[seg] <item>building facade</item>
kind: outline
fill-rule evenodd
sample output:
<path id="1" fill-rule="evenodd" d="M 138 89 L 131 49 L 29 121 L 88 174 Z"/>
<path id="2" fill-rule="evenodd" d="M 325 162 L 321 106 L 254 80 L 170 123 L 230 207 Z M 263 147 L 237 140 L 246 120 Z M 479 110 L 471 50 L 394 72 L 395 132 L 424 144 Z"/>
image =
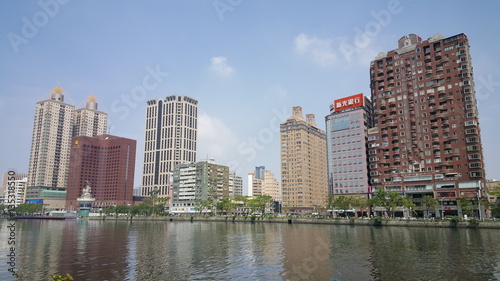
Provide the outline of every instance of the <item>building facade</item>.
<path id="1" fill-rule="evenodd" d="M 173 173 L 172 198 L 172 203 L 171 212 L 176 213 L 193 213 L 197 212 L 196 207 L 196 202 L 203 201 L 209 201 L 216 202 L 221 199 L 229 198 L 229 166 L 215 164 L 213 161 L 207 161 L 179 164 L 175 166 Z"/>
<path id="2" fill-rule="evenodd" d="M 326 152 L 326 139 L 325 132 L 317 127 L 314 118 L 314 114 L 307 114 L 305 121 L 302 115 L 302 109 L 300 106 L 292 107 L 292 116 L 280 125 L 281 149 L 281 170 L 283 207 L 287 208 L 296 207 L 307 208 L 312 210 L 314 207 L 324 205 L 328 192 L 327 163 Z"/>
<path id="3" fill-rule="evenodd" d="M 449 213 L 453 215 L 457 212 L 456 200 L 460 197 L 477 197 L 480 193 L 485 176 L 477 106 L 468 38 L 464 33 L 446 38 L 440 35 L 435 35 L 427 40 L 423 40 L 414 33 L 399 39 L 397 49 L 378 55 L 370 65 L 371 95 L 374 109 L 375 127 L 369 131 L 369 155 L 371 180 L 374 188 L 383 188 L 389 191 L 403 192 L 413 197 L 416 202 L 425 195 L 431 195 L 448 205 Z"/>
<path id="4" fill-rule="evenodd" d="M 73 136 L 90 136 L 92 137 L 105 134 L 107 133 L 107 125 L 108 117 L 107 113 L 98 110 L 97 98 L 93 94 L 87 98 L 85 108 L 78 109 L 74 111 L 74 115 L 73 120 L 74 124 L 73 131 Z"/>
<path id="5" fill-rule="evenodd" d="M 281 201 L 281 191 L 279 182 L 276 179 L 274 175 L 271 171 L 265 169 L 264 173 L 264 177 L 262 187 L 262 193 L 263 195 L 267 195 L 272 197 L 273 201 Z"/>
<path id="6" fill-rule="evenodd" d="M 79 208 L 77 200 L 82 194 L 82 190 L 86 187 L 87 183 L 91 186 L 91 195 L 95 200 L 93 206 L 95 208 L 99 208 L 107 206 L 126 205 L 133 205 L 133 190 L 135 166 L 136 144 L 135 140 L 109 135 L 101 135 L 96 137 L 80 136 L 74 137 L 72 146 L 68 186 L 66 198 L 66 210 L 75 211 Z"/>
<path id="7" fill-rule="evenodd" d="M 249 195 L 253 197 L 261 195 L 267 195 L 272 197 L 274 201 L 281 201 L 281 191 L 279 183 L 275 178 L 274 175 L 271 171 L 265 170 L 265 166 L 257 166 L 254 173 L 248 173 Z"/>
<path id="8" fill-rule="evenodd" d="M 229 174 L 229 196 L 230 198 L 234 198 L 234 196 L 242 196 L 243 194 L 243 184 L 242 177 L 238 176 L 237 176 L 235 171 L 230 171 Z"/>
<path id="9" fill-rule="evenodd" d="M 64 90 L 58 86 L 52 89 L 49 99 L 41 101 L 36 104 L 28 177 L 26 196 L 26 200 L 31 203 L 42 203 L 47 205 L 47 209 L 58 210 L 64 208 L 68 179 L 71 143 L 72 137 L 80 135 L 94 136 L 105 132 L 107 124 L 107 114 L 97 110 L 96 98 L 92 96 L 87 99 L 86 108 L 75 110 L 75 106 L 64 103 Z"/>
<path id="10" fill-rule="evenodd" d="M 370 188 L 367 153 L 367 131 L 372 125 L 372 108 L 371 101 L 362 94 L 352 96 L 336 100 L 330 107 L 330 114 L 325 117 L 326 128 L 328 170 L 328 180 L 329 194 L 338 195 L 354 195 L 369 198 Z"/>
<path id="11" fill-rule="evenodd" d="M 168 196 L 171 183 L 172 172 L 177 164 L 184 163 L 191 163 L 196 161 L 197 141 L 197 121 L 198 101 L 188 96 L 176 95 L 172 95 L 162 99 L 155 99 L 147 101 L 145 131 L 145 143 L 142 188 L 142 196 L 149 196 L 154 189 L 159 190 L 158 196 L 163 197 Z"/>
<path id="12" fill-rule="evenodd" d="M 36 107 L 33 132 L 28 175 L 28 187 L 35 189 L 55 190 L 67 187 L 67 180 L 69 164 L 70 150 L 70 146 L 73 130 L 73 115 L 75 107 L 64 102 L 63 88 L 55 87 L 52 91 L 49 99 L 37 102 Z"/>
<path id="13" fill-rule="evenodd" d="M 2 204 L 6 205 L 7 206 L 12 206 L 16 207 L 20 205 L 21 204 L 25 203 L 26 197 L 27 177 L 20 178 L 16 175 L 15 179 L 13 181 L 13 185 L 7 186 L 7 187 L 3 196 L 3 200 Z"/>
<path id="14" fill-rule="evenodd" d="M 0 204 L 4 204 L 4 198 L 7 199 L 8 188 L 9 178 L 15 177 L 12 179 L 15 181 L 20 181 L 26 179 L 26 183 L 28 174 L 26 173 L 16 173 L 12 176 L 7 173 L 3 173 L 2 179 L 2 183 L 0 189 Z M 23 196 L 24 198 L 25 196 L 25 191 Z M 21 202 L 24 203 L 24 202 L 25 201 Z"/>

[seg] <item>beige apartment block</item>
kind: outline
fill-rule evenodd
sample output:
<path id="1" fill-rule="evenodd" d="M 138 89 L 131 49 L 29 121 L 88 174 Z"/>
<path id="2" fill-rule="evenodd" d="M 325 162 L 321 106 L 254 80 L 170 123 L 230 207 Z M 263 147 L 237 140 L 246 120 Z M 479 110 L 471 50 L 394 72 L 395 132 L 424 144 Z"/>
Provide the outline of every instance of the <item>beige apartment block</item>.
<path id="1" fill-rule="evenodd" d="M 107 113 L 98 110 L 97 98 L 93 94 L 87 98 L 85 108 L 75 110 L 74 115 L 74 123 L 73 136 L 86 136 L 93 137 L 107 133 L 107 123 L 108 117 Z"/>
<path id="2" fill-rule="evenodd" d="M 280 125 L 281 137 L 281 163 L 282 197 L 284 208 L 303 207 L 312 209 L 318 206 L 323 206 L 327 197 L 328 191 L 326 144 L 326 139 L 325 132 L 317 127 L 314 118 L 314 114 L 307 114 L 305 121 L 302 115 L 302 109 L 299 105 L 292 108 L 292 116 Z"/>
<path id="3" fill-rule="evenodd" d="M 37 102 L 36 107 L 33 132 L 28 177 L 28 187 L 62 188 L 66 188 L 69 164 L 70 148 L 73 126 L 73 115 L 75 107 L 64 102 L 63 88 L 55 87 L 52 91 L 49 99 Z"/>

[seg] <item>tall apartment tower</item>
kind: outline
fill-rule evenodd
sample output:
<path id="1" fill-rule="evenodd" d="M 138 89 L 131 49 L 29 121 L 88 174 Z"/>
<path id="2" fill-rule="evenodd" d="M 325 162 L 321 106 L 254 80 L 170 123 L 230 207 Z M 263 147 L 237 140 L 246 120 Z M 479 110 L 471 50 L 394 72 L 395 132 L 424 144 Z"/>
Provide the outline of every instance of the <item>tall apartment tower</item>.
<path id="1" fill-rule="evenodd" d="M 336 195 L 353 195 L 368 198 L 371 191 L 369 179 L 367 151 L 367 130 L 372 127 L 372 105 L 370 100 L 362 94 L 355 95 L 335 100 L 330 107 L 330 114 L 325 117 L 326 127 L 328 170 L 328 180 L 329 194 Z"/>
<path id="2" fill-rule="evenodd" d="M 97 98 L 93 95 L 88 97 L 84 108 L 79 109 L 75 110 L 74 115 L 74 119 L 73 136 L 88 136 L 92 137 L 105 134 L 106 132 L 108 116 L 107 113 L 98 110 Z"/>
<path id="3" fill-rule="evenodd" d="M 77 199 L 82 195 L 82 191 L 86 186 L 88 181 L 91 187 L 91 194 L 94 199 L 93 207 L 100 207 L 133 204 L 133 192 L 135 165 L 136 149 L 136 140 L 129 139 L 110 135 L 100 135 L 95 137 L 85 136 L 77 136 L 72 139 L 71 156 L 68 186 L 66 197 L 66 210 L 70 210 L 74 211 L 78 210 L 78 204 Z"/>
<path id="4" fill-rule="evenodd" d="M 324 205 L 328 192 L 327 168 L 326 147 L 326 139 L 325 132 L 317 127 L 314 118 L 314 114 L 307 114 L 305 121 L 302 115 L 302 109 L 300 106 L 292 107 L 292 116 L 280 125 L 281 145 L 281 166 L 282 194 L 283 206 L 288 208 L 297 207 L 311 210 L 316 206 Z"/>
<path id="5" fill-rule="evenodd" d="M 63 189 L 67 187 L 67 181 L 70 152 L 70 148 L 73 126 L 73 115 L 75 107 L 64 102 L 63 89 L 58 86 L 53 89 L 49 99 L 37 102 L 36 107 L 32 140 L 27 186 L 37 189 Z"/>
<path id="6" fill-rule="evenodd" d="M 446 38 L 441 35 L 436 35 L 424 41 L 414 33 L 401 38 L 398 42 L 398 48 L 378 55 L 370 65 L 371 93 L 374 109 L 375 127 L 369 131 L 369 158 L 373 188 L 384 188 L 389 191 L 401 191 L 414 197 L 416 202 L 424 195 L 432 195 L 450 206 L 446 210 L 457 210 L 456 199 L 460 197 L 480 197 L 480 189 L 485 176 L 477 106 L 474 87 L 473 72 L 467 35 L 461 34 Z"/>
<path id="7" fill-rule="evenodd" d="M 162 99 L 154 99 L 147 101 L 145 132 L 145 142 L 142 190 L 141 194 L 148 197 L 152 191 L 158 190 L 158 196 L 168 196 L 171 183 L 171 175 L 176 165 L 182 163 L 191 163 L 196 161 L 197 141 L 197 121 L 198 101 L 190 97 L 182 95 L 172 95 Z"/>

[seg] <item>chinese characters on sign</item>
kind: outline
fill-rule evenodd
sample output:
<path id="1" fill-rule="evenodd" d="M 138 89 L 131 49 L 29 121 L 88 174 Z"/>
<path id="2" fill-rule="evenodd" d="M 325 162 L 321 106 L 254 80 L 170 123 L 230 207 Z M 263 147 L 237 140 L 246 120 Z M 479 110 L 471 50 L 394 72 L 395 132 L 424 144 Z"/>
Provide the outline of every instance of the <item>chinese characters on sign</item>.
<path id="1" fill-rule="evenodd" d="M 339 111 L 353 108 L 357 107 L 364 106 L 364 96 L 361 92 L 361 94 L 359 94 L 340 99 L 334 101 L 335 111 Z"/>

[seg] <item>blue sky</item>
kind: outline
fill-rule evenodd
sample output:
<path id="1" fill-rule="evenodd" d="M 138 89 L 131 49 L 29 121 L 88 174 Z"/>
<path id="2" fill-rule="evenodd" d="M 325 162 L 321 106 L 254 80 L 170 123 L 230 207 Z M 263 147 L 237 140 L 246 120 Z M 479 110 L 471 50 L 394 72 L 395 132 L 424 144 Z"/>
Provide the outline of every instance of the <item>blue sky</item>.
<path id="1" fill-rule="evenodd" d="M 27 172 L 28 168 L 35 103 L 46 98 L 52 88 L 59 85 L 66 91 L 66 101 L 80 107 L 91 93 L 99 99 L 99 108 L 109 113 L 111 134 L 138 140 L 135 187 L 140 185 L 142 172 L 145 104 L 146 100 L 174 94 L 191 96 L 199 100 L 199 119 L 198 160 L 213 156 L 217 163 L 228 165 L 246 180 L 246 174 L 262 164 L 279 178 L 279 126 L 290 114 L 292 106 L 303 106 L 303 113 L 315 113 L 318 126 L 324 129 L 324 118 L 329 112 L 329 105 L 335 99 L 359 93 L 369 93 L 369 63 L 378 53 L 395 49 L 399 38 L 413 32 L 425 40 L 438 32 L 446 37 L 462 33 L 467 34 L 470 41 L 479 109 L 487 178 L 500 179 L 500 147 L 494 144 L 500 137 L 497 120 L 500 116 L 500 57 L 497 53 L 500 45 L 500 1 L 411 1 L 407 0 L 375 1 L 218 0 L 202 1 L 99 1 L 42 0 L 38 1 L 0 1 L 0 113 L 2 136 L 0 140 L 0 171 Z"/>

